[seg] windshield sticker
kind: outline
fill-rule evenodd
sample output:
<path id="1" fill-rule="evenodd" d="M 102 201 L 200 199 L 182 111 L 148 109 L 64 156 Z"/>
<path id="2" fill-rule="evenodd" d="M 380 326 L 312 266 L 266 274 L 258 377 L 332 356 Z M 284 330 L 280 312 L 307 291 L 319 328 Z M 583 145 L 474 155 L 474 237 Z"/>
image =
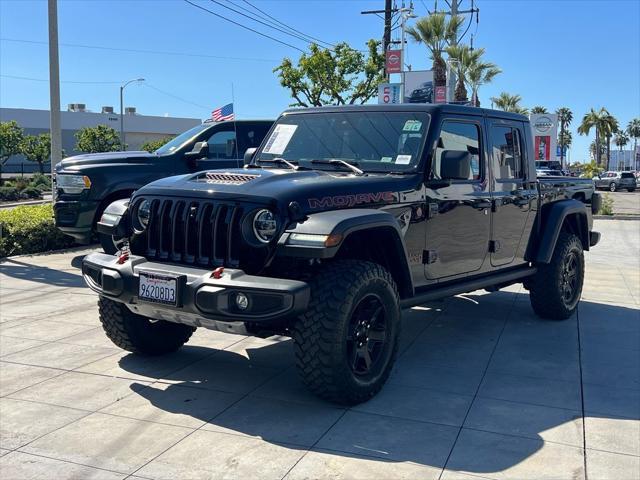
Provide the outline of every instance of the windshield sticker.
<path id="1" fill-rule="evenodd" d="M 386 163 L 392 163 L 393 161 L 393 157 L 382 157 L 381 160 L 381 162 Z"/>
<path id="2" fill-rule="evenodd" d="M 412 157 L 412 155 L 397 155 L 395 163 L 401 165 L 406 165 L 410 164 Z"/>
<path id="3" fill-rule="evenodd" d="M 407 120 L 404 125 L 403 130 L 403 132 L 418 132 L 420 131 L 422 126 L 422 122 L 418 120 Z"/>
<path id="4" fill-rule="evenodd" d="M 279 155 L 283 154 L 298 126 L 296 125 L 279 124 L 275 128 L 264 148 L 262 153 Z"/>

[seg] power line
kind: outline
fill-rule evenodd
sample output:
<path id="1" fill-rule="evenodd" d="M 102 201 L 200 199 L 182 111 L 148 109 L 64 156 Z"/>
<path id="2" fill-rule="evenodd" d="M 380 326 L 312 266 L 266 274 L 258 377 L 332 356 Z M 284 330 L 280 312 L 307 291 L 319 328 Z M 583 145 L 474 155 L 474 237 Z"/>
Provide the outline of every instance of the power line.
<path id="1" fill-rule="evenodd" d="M 336 45 L 321 40 L 317 38 L 310 35 L 304 33 L 300 31 L 277 19 L 253 4 L 247 0 L 241 0 L 245 3 L 264 16 L 261 18 L 265 19 L 268 18 L 280 25 L 296 33 L 303 35 L 308 38 L 318 43 L 326 45 L 330 47 L 335 48 Z"/>
<path id="2" fill-rule="evenodd" d="M 61 83 L 76 84 L 121 84 L 121 81 L 68 81 L 62 80 Z M 49 82 L 49 79 L 42 79 L 29 77 L 19 76 L 12 75 L 0 74 L 0 77 L 21 80 L 41 82 Z"/>
<path id="3" fill-rule="evenodd" d="M 242 28 L 250 31 L 266 38 L 268 38 L 276 42 L 294 49 L 302 53 L 306 53 L 305 51 L 293 45 L 261 32 L 250 27 L 244 25 L 221 15 L 212 11 L 193 2 L 189 0 L 183 0 L 192 6 L 224 20 L 228 22 L 236 25 Z"/>
<path id="4" fill-rule="evenodd" d="M 207 58 L 223 60 L 253 61 L 268 62 L 275 62 L 279 60 L 272 59 L 245 57 L 232 57 L 182 52 L 168 51 L 162 51 L 139 49 L 122 48 L 93 45 L 70 43 L 60 43 L 59 46 L 78 48 L 95 49 L 100 50 L 148 54 L 169 55 L 184 57 L 188 57 Z M 48 42 L 41 41 L 7 38 L 0 38 L 0 41 L 30 44 L 48 45 Z"/>
<path id="5" fill-rule="evenodd" d="M 160 89 L 146 82 L 140 84 L 160 93 L 173 98 L 180 101 L 203 109 L 208 111 L 212 110 L 210 106 L 205 106 L 191 101 L 178 96 Z"/>

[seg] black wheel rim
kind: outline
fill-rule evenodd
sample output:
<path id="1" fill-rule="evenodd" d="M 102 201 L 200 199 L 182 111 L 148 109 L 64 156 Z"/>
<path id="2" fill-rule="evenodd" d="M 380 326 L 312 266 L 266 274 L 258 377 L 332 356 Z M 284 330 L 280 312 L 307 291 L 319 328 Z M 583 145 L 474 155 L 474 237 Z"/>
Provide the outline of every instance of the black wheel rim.
<path id="1" fill-rule="evenodd" d="M 562 297 L 565 305 L 570 305 L 574 302 L 579 291 L 578 285 L 580 262 L 576 252 L 571 252 L 565 256 L 562 266 L 562 283 L 561 281 Z"/>
<path id="2" fill-rule="evenodd" d="M 366 375 L 376 371 L 385 353 L 389 338 L 388 325 L 384 307 L 381 300 L 377 295 L 369 294 L 362 298 L 354 310 L 350 319 L 347 340 L 347 361 L 352 372 L 359 376 Z"/>

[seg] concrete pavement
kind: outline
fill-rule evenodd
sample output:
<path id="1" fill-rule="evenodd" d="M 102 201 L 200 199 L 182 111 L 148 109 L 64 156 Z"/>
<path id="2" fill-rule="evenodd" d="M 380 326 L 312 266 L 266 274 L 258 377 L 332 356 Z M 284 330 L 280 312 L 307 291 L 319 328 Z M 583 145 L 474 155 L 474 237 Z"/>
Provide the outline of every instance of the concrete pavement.
<path id="1" fill-rule="evenodd" d="M 98 321 L 95 295 L 84 287 L 78 269 L 84 250 L 6 260 L 0 267 L 0 475 L 3 479 L 244 478 L 289 479 L 317 478 L 526 479 L 634 479 L 640 477 L 640 221 L 599 221 L 596 228 L 603 232 L 602 244 L 587 254 L 587 281 L 577 315 L 564 322 L 543 321 L 533 316 L 526 292 L 518 285 L 497 293 L 476 292 L 412 309 L 403 315 L 402 352 L 389 382 L 374 400 L 347 410 L 318 400 L 304 389 L 295 373 L 290 340 L 274 337 L 265 340 L 228 335 L 200 329 L 180 352 L 160 358 L 139 357 L 119 350 L 105 338 Z"/>

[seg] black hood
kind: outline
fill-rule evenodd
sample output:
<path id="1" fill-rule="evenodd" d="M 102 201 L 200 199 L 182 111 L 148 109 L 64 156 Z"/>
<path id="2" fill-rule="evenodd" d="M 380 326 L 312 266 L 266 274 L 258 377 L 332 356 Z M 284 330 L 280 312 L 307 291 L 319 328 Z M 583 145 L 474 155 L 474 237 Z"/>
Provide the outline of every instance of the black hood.
<path id="1" fill-rule="evenodd" d="M 217 199 L 230 201 L 272 204 L 285 208 L 292 202 L 297 202 L 305 213 L 340 208 L 349 208 L 399 202 L 400 193 L 415 190 L 422 178 L 420 174 L 387 174 L 379 173 L 360 176 L 349 173 L 318 170 L 262 169 L 230 169 L 170 177 L 153 182 L 138 190 L 135 196 L 165 196 L 212 200 Z"/>
<path id="2" fill-rule="evenodd" d="M 157 158 L 157 154 L 144 151 L 125 151 L 123 152 L 113 152 L 85 154 L 78 155 L 66 158 L 56 165 L 56 172 L 67 171 L 82 171 L 85 167 L 100 166 L 116 166 L 120 164 L 131 164 L 146 163 L 153 159 Z"/>

